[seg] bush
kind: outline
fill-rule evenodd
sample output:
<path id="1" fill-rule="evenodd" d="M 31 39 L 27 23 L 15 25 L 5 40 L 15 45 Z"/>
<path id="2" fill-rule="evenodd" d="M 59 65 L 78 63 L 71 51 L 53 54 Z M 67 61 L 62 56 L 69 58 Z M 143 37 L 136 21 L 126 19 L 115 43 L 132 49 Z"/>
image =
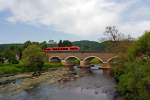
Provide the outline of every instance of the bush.
<path id="1" fill-rule="evenodd" d="M 14 74 L 24 72 L 24 67 L 17 64 L 0 64 L 0 74 Z"/>
<path id="2" fill-rule="evenodd" d="M 139 62 L 139 61 L 132 62 L 128 62 L 126 65 L 125 73 L 121 75 L 119 80 L 120 80 L 118 85 L 117 88 L 117 89 L 121 95 L 123 99 L 124 100 L 149 100 L 150 96 L 150 60 L 144 62 L 143 61 Z"/>
<path id="3" fill-rule="evenodd" d="M 122 98 L 122 100 L 149 100 L 150 96 L 150 32 L 145 32 L 145 34 L 136 41 L 134 45 L 129 51 L 128 61 L 122 63 L 123 66 L 123 70 L 119 70 L 116 68 L 114 68 L 114 74 L 117 78 L 118 80 L 118 84 L 117 89 L 120 94 Z"/>
<path id="4" fill-rule="evenodd" d="M 13 64 L 18 64 L 20 62 L 18 60 L 14 59 L 12 59 L 11 62 Z"/>
<path id="5" fill-rule="evenodd" d="M 60 63 L 45 63 L 43 69 L 43 70 L 47 70 L 51 68 L 59 68 L 64 66 Z"/>
<path id="6" fill-rule="evenodd" d="M 28 68 L 28 70 L 36 72 L 39 71 L 37 72 L 41 71 L 45 61 L 45 55 L 43 51 L 42 50 L 39 45 L 31 45 L 26 48 L 25 49 L 23 52 L 22 61 L 24 65 Z"/>
<path id="7" fill-rule="evenodd" d="M 118 58 L 116 58 L 110 61 L 110 63 L 112 67 L 112 74 L 116 81 L 118 82 L 119 81 L 119 77 L 123 74 L 124 74 L 125 64 L 126 61 L 127 63 L 127 59 L 128 58 L 124 57 L 124 55 L 120 55 L 120 57 Z"/>
<path id="8" fill-rule="evenodd" d="M 137 58 L 135 57 L 144 56 L 149 56 L 150 58 L 150 32 L 145 32 L 145 34 L 136 41 L 134 45 L 129 51 L 129 56 L 130 60 L 133 59 Z"/>

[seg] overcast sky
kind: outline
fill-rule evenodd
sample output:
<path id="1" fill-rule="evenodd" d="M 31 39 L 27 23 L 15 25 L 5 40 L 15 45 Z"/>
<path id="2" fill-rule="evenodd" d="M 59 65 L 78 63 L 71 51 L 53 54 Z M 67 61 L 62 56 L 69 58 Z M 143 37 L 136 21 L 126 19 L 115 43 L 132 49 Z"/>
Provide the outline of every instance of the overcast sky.
<path id="1" fill-rule="evenodd" d="M 27 40 L 38 41 L 42 41 L 55 40 L 57 41 L 61 39 L 66 39 L 74 41 L 75 40 L 97 40 L 101 37 L 105 30 L 105 27 L 110 25 L 117 26 L 120 32 L 127 34 L 130 34 L 135 37 L 142 35 L 145 30 L 150 30 L 150 0 L 0 0 L 0 43 L 16 43 L 23 42 Z"/>

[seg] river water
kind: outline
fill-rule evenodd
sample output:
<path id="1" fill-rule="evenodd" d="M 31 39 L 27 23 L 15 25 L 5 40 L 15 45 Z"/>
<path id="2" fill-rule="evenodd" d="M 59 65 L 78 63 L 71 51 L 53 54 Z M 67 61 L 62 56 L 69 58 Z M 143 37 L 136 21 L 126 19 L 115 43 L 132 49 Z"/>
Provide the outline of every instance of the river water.
<path id="1" fill-rule="evenodd" d="M 115 82 L 109 75 L 103 74 L 105 73 L 101 70 L 97 70 L 93 69 L 90 71 L 93 72 L 89 75 L 79 78 L 76 80 L 70 81 L 63 84 L 58 83 L 49 85 L 50 84 L 44 83 L 42 83 L 34 87 L 33 89 L 24 91 L 20 93 L 15 95 L 11 95 L 11 93 L 5 94 L 4 98 L 1 99 L 4 100 L 115 100 Z"/>

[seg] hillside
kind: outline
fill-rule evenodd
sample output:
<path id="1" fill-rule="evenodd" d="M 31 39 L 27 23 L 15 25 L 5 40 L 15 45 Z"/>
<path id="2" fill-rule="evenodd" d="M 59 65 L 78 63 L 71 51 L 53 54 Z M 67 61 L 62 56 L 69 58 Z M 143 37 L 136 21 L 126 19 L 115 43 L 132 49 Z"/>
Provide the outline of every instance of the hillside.
<path id="1" fill-rule="evenodd" d="M 78 46 L 81 48 L 81 51 L 93 51 L 108 52 L 126 52 L 130 46 L 131 46 L 133 42 L 129 41 L 121 41 L 116 43 L 118 44 L 115 44 L 111 41 L 107 41 L 100 43 L 99 43 L 95 41 L 82 40 L 80 41 L 76 41 L 72 42 L 73 45 Z M 22 44 L 0 44 L 0 50 L 6 49 L 12 47 L 18 47 L 20 48 L 24 45 Z M 48 48 L 49 47 L 57 46 L 57 44 L 53 45 L 48 44 Z"/>
<path id="2" fill-rule="evenodd" d="M 81 48 L 81 51 L 101 51 L 102 49 L 101 45 L 99 45 L 101 44 L 95 41 L 81 40 L 83 41 L 76 41 L 72 42 L 73 45 L 78 46 Z"/>
<path id="3" fill-rule="evenodd" d="M 4 51 L 10 48 L 22 48 L 23 46 L 23 44 L 0 44 L 0 52 L 3 51 Z"/>
<path id="4" fill-rule="evenodd" d="M 99 43 L 95 41 L 81 40 L 83 41 L 76 41 L 72 42 L 72 44 L 77 46 L 81 47 L 81 50 L 84 51 L 94 51 L 99 50 L 97 51 L 101 50 L 101 46 L 100 43 Z M 22 44 L 0 44 L 0 49 L 4 49 L 14 46 L 12 47 L 17 47 L 15 46 L 20 47 L 21 47 L 24 45 Z M 49 44 L 48 45 L 48 46 L 49 47 L 54 47 Z M 56 44 L 55 46 L 57 46 Z"/>
<path id="5" fill-rule="evenodd" d="M 102 50 L 106 52 L 114 52 L 115 53 L 122 52 L 126 53 L 128 50 L 131 45 L 132 47 L 133 41 L 120 41 L 115 43 L 111 41 L 106 41 L 101 43 L 100 43 Z"/>

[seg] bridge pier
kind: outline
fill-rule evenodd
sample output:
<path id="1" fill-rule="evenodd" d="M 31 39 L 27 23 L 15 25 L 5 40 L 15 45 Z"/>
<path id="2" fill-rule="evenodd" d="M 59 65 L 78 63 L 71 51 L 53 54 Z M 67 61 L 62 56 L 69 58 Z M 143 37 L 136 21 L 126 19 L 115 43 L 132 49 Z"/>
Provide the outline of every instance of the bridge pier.
<path id="1" fill-rule="evenodd" d="M 85 67 L 85 62 L 81 60 L 80 63 L 80 67 Z"/>
<path id="2" fill-rule="evenodd" d="M 65 60 L 61 60 L 61 62 L 63 65 L 67 65 L 67 62 Z"/>
<path id="3" fill-rule="evenodd" d="M 104 62 L 101 69 L 102 69 L 104 74 L 106 75 L 110 75 L 108 76 L 112 75 L 112 69 L 110 68 L 112 68 L 109 62 Z"/>
<path id="4" fill-rule="evenodd" d="M 69 70 L 73 70 L 73 65 L 68 63 L 66 60 L 61 60 L 61 63 Z"/>
<path id="5" fill-rule="evenodd" d="M 110 63 L 108 62 L 103 62 L 102 65 L 102 67 L 100 68 L 105 69 L 110 69 L 111 67 Z"/>
<path id="6" fill-rule="evenodd" d="M 101 69 L 102 67 L 102 69 L 106 69 L 109 68 L 107 69 L 111 68 L 111 64 L 110 66 L 109 62 L 103 62 L 102 65 Z M 88 67 L 89 66 L 88 63 L 87 65 L 85 61 L 81 60 L 80 63 L 80 67 Z M 73 65 L 71 64 L 67 64 L 69 63 L 65 60 L 61 60 L 61 62 L 64 66 Z"/>
<path id="7" fill-rule="evenodd" d="M 83 74 L 89 72 L 90 72 L 90 66 L 87 64 L 86 63 L 84 60 L 81 60 L 80 63 L 80 69 Z"/>
<path id="8" fill-rule="evenodd" d="M 80 62 L 80 66 L 79 66 L 81 71 L 81 75 L 82 74 L 89 72 L 90 72 L 90 66 L 87 62 L 86 64 L 86 61 L 82 60 Z M 99 69 L 102 69 L 104 74 L 109 75 L 111 74 L 111 66 L 109 62 L 104 62 L 101 64 L 101 68 Z M 74 67 L 74 65 L 70 63 L 63 59 L 62 58 L 61 62 L 65 67 L 67 70 L 71 71 L 75 70 L 73 69 Z"/>
<path id="9" fill-rule="evenodd" d="M 85 61 L 80 61 L 80 67 L 85 67 L 90 66 L 86 64 Z M 61 62 L 64 66 L 71 65 L 73 64 L 67 64 L 69 63 L 65 60 L 61 60 Z"/>
<path id="10" fill-rule="evenodd" d="M 80 67 L 83 68 L 88 68 L 89 67 L 89 63 L 88 65 L 85 61 L 81 60 L 80 63 Z"/>

